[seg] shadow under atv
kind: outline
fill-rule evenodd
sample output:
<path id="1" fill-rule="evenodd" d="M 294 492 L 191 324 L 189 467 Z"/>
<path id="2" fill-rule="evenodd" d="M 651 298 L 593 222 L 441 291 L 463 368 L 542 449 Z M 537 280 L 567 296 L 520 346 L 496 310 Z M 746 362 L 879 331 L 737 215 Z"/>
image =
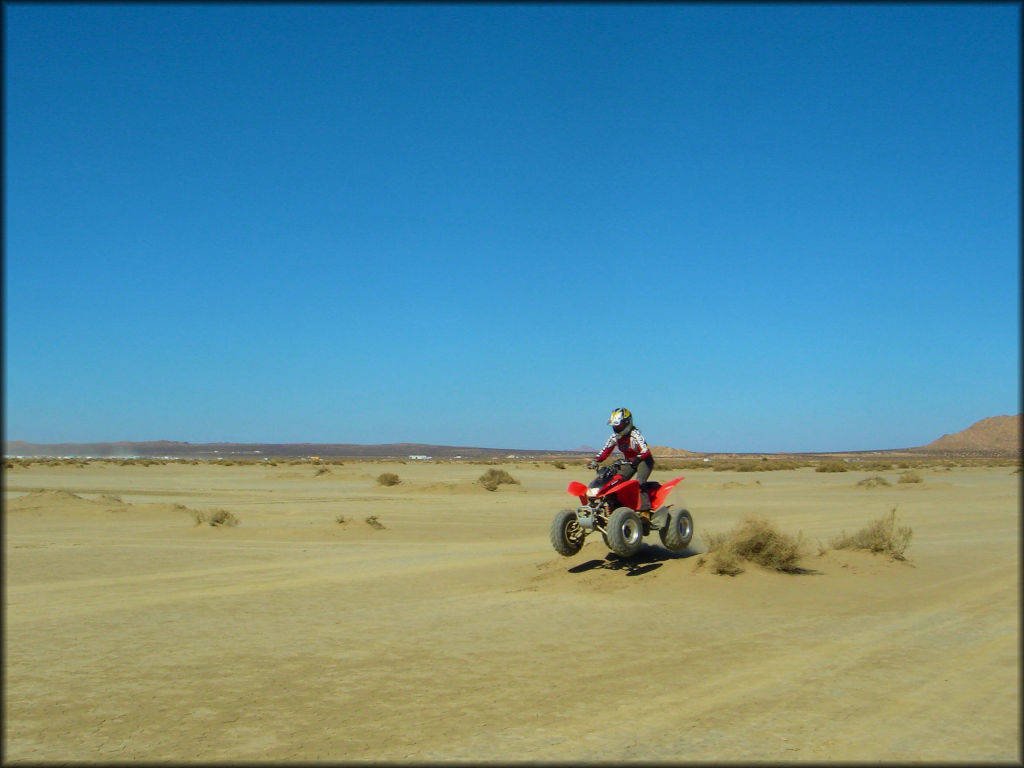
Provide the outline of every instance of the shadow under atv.
<path id="1" fill-rule="evenodd" d="M 625 571 L 627 576 L 635 576 L 644 574 L 660 568 L 665 561 L 688 558 L 700 554 L 688 548 L 680 552 L 673 552 L 658 546 L 643 544 L 631 557 L 624 557 L 612 552 L 608 552 L 604 559 L 592 559 L 567 569 L 569 573 L 582 573 L 598 568 L 617 571 Z"/>

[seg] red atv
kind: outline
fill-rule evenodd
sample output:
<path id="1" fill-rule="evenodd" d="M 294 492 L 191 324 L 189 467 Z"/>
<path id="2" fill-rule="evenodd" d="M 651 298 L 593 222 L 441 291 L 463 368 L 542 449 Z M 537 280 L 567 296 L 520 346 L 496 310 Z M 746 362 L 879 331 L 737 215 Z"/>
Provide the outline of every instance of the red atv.
<path id="1" fill-rule="evenodd" d="M 670 492 L 684 477 L 677 477 L 664 484 L 648 481 L 647 489 L 651 503 L 650 519 L 637 513 L 640 501 L 640 486 L 635 477 L 625 481 L 619 471 L 626 461 L 619 458 L 611 464 L 598 469 L 595 479 L 588 486 L 576 481 L 570 482 L 567 489 L 568 494 L 579 497 L 581 504 L 577 509 L 562 510 L 555 517 L 550 528 L 550 539 L 555 551 L 564 556 L 572 556 L 582 548 L 585 537 L 596 530 L 600 531 L 607 547 L 620 556 L 631 556 L 641 547 L 643 537 L 657 529 L 665 547 L 673 551 L 682 551 L 689 545 L 693 532 L 693 522 L 690 514 L 686 509 L 673 510 L 663 504 Z"/>

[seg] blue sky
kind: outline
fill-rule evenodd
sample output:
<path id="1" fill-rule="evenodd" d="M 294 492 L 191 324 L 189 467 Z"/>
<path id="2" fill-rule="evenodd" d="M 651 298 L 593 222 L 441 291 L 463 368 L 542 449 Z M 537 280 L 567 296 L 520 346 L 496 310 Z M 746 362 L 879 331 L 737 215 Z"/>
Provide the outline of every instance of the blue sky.
<path id="1" fill-rule="evenodd" d="M 918 446 L 988 416 L 1019 412 L 1020 7 L 1016 4 L 803 5 L 66 4 L 6 3 L 4 10 L 4 438 L 38 442 L 144 440 L 386 443 L 398 441 L 540 449 L 602 444 L 612 408 L 627 406 L 651 443 L 702 451 L 840 451 Z"/>

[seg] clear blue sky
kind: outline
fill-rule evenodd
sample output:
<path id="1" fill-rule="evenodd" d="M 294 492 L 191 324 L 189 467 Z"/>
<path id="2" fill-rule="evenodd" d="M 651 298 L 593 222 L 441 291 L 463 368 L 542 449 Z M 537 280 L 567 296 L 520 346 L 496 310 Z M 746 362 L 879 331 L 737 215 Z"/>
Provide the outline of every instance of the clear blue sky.
<path id="1" fill-rule="evenodd" d="M 1017 4 L 787 5 L 71 4 L 6 3 L 5 8 L 4 437 L 37 442 L 144 440 L 386 443 L 404 441 L 492 447 L 558 449 L 603 443 L 610 409 L 627 406 L 651 443 L 702 451 L 836 451 L 918 446 L 986 417 L 1020 412 L 1020 9 Z"/>

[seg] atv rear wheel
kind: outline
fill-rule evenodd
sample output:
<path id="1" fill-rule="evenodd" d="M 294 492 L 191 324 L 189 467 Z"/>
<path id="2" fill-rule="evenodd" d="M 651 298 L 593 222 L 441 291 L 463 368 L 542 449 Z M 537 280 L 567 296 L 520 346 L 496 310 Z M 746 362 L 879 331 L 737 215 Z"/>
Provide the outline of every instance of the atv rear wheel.
<path id="1" fill-rule="evenodd" d="M 620 507 L 613 512 L 608 521 L 606 532 L 607 544 L 612 551 L 621 556 L 627 557 L 632 555 L 640 548 L 643 538 L 643 522 L 637 513 L 628 507 Z"/>
<path id="2" fill-rule="evenodd" d="M 578 521 L 575 511 L 566 509 L 557 513 L 551 525 L 550 532 L 550 541 L 555 550 L 563 556 L 571 556 L 577 553 L 583 546 L 585 534 Z"/>
<path id="3" fill-rule="evenodd" d="M 668 522 L 659 532 L 663 545 L 670 550 L 678 552 L 686 549 L 692 538 L 693 532 L 693 522 L 692 517 L 688 511 L 684 509 L 670 511 Z"/>

